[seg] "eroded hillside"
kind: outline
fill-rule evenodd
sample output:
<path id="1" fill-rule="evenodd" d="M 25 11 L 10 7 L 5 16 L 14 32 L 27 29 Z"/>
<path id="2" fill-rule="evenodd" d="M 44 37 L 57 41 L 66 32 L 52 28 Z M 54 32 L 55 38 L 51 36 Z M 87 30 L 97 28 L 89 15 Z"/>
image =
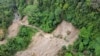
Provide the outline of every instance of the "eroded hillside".
<path id="1" fill-rule="evenodd" d="M 0 56 L 57 56 L 55 55 L 60 56 L 100 56 L 100 34 L 100 1 L 98 0 L 0 0 Z"/>
<path id="2" fill-rule="evenodd" d="M 78 31 L 79 33 L 78 29 L 74 28 L 74 26 L 72 24 L 65 21 L 62 21 L 61 24 L 59 24 L 57 28 L 51 33 L 46 33 L 42 31 L 43 32 L 38 32 L 34 37 L 33 35 L 32 40 L 29 46 L 26 50 L 18 52 L 16 55 L 17 56 L 56 56 L 59 50 L 62 50 L 60 49 L 64 46 L 67 46 L 74 43 L 74 42 L 78 37 Z"/>

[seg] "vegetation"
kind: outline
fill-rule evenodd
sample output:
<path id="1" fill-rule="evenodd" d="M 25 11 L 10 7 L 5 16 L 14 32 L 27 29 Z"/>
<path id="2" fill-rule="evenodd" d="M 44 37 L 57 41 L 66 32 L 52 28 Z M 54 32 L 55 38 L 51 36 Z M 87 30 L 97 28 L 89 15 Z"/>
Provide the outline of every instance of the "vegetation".
<path id="1" fill-rule="evenodd" d="M 67 13 L 66 14 L 67 18 L 66 16 L 66 20 L 72 22 L 76 27 L 80 29 L 80 32 L 78 41 L 76 41 L 71 50 L 70 50 L 73 55 L 74 56 L 100 56 L 100 52 L 97 51 L 100 51 L 100 42 L 99 44 L 100 41 L 97 41 L 97 39 L 100 39 L 100 34 L 99 36 L 100 32 L 100 27 L 99 26 L 100 22 L 99 24 L 100 18 L 100 12 L 97 10 L 92 8 L 91 4 L 90 6 L 91 1 L 86 0 L 86 1 L 81 0 L 79 1 L 75 0 L 73 1 L 69 1 L 71 2 L 69 3 L 68 3 L 70 7 L 66 10 Z M 69 4 L 72 3 L 74 3 L 72 4 Z M 73 4 L 75 4 L 74 6 Z"/>
<path id="2" fill-rule="evenodd" d="M 18 35 L 19 36 L 14 37 L 16 38 L 10 39 L 8 40 L 7 44 L 3 45 L 0 45 L 0 56 L 14 56 L 14 54 L 18 51 L 23 50 L 27 48 L 30 42 L 32 37 L 37 31 L 37 30 L 29 28 L 30 27 L 22 26 L 20 29 L 20 31 Z"/>
<path id="3" fill-rule="evenodd" d="M 0 3 L 0 28 L 7 28 L 11 23 L 13 16 L 12 17 L 13 14 L 12 9 L 13 9 L 11 5 L 13 3 L 9 0 L 10 1 L 6 0 L 1 0 Z"/>
<path id="4" fill-rule="evenodd" d="M 82 56 L 91 56 L 89 55 L 95 56 L 99 56 L 100 54 L 100 52 L 97 52 L 100 50 L 99 48 L 100 46 L 99 41 L 96 40 L 100 38 L 99 34 L 100 32 L 99 22 L 100 20 L 100 12 L 96 9 L 98 9 L 98 7 L 95 9 L 93 8 L 92 1 L 88 0 L 54 0 L 56 1 L 50 0 L 38 0 L 38 3 L 37 4 L 29 5 L 26 7 L 24 12 L 29 14 L 26 14 L 29 16 L 29 20 L 30 24 L 36 25 L 37 26 L 41 28 L 45 31 L 47 32 L 51 32 L 51 30 L 55 28 L 58 23 L 63 20 L 66 20 L 70 22 L 74 25 L 79 29 L 80 29 L 80 32 L 78 41 L 74 44 L 72 49 L 69 51 L 72 51 L 64 55 Z M 52 24 L 55 23 L 54 25 Z M 74 52 L 76 53 L 73 53 Z"/>
<path id="5" fill-rule="evenodd" d="M 49 0 L 42 0 L 44 1 L 38 0 L 36 4 L 36 2 L 34 2 L 35 4 L 30 5 L 26 6 L 26 7 L 23 12 L 24 14 L 29 16 L 29 18 L 28 18 L 31 25 L 35 25 L 35 26 L 39 27 L 46 32 L 51 32 L 57 25 L 58 24 L 60 23 L 62 19 L 60 19 L 60 16 L 58 15 L 60 15 L 62 10 L 60 9 L 62 8 L 57 6 L 59 5 L 56 5 L 56 3 L 52 1 L 52 3 L 48 3 L 51 1 Z M 57 7 L 57 9 L 52 9 L 56 7 Z M 53 7 L 53 5 L 54 5 L 54 6 Z"/>
<path id="6" fill-rule="evenodd" d="M 3 31 L 3 35 L 1 35 L 0 40 L 3 40 L 5 37 L 7 30 L 6 30 L 11 23 L 11 22 L 13 18 L 12 14 L 13 15 L 12 9 L 13 9 L 11 5 L 13 3 L 9 0 L 10 1 L 6 0 L 0 0 L 0 29 L 4 30 Z"/>
<path id="7" fill-rule="evenodd" d="M 67 49 L 65 49 L 69 51 L 64 51 L 64 55 L 63 53 L 62 56 L 94 56 L 100 56 L 100 38 L 100 6 L 100 1 L 96 0 L 35 0 L 17 0 L 1 0 L 0 3 L 0 28 L 4 28 L 2 29 L 8 28 L 8 27 L 11 23 L 13 16 L 12 16 L 15 11 L 18 11 L 21 15 L 22 16 L 27 15 L 28 17 L 29 23 L 32 25 L 34 25 L 40 28 L 46 32 L 52 32 L 61 21 L 64 20 L 71 22 L 73 25 L 79 29 L 80 29 L 80 32 L 78 41 L 76 41 L 74 45 Z M 25 48 L 28 44 L 31 41 L 29 41 L 31 38 L 31 33 L 35 31 L 32 30 L 32 31 L 25 27 L 25 28 L 22 27 L 17 37 L 17 38 L 12 39 L 6 44 L 8 45 L 1 45 L 0 48 L 0 56 L 14 56 L 11 54 L 13 54 L 21 49 L 21 47 Z"/>
<path id="8" fill-rule="evenodd" d="M 0 29 L 3 29 L 4 36 L 2 37 L 0 37 L 0 40 L 2 40 L 7 37 L 6 34 L 7 34 L 7 30 L 9 26 L 10 24 L 11 26 L 12 20 L 13 20 L 15 16 L 14 13 L 19 13 L 20 16 L 21 14 L 21 18 L 23 16 L 22 12 L 21 12 L 26 5 L 27 5 L 26 0 L 0 0 Z"/>

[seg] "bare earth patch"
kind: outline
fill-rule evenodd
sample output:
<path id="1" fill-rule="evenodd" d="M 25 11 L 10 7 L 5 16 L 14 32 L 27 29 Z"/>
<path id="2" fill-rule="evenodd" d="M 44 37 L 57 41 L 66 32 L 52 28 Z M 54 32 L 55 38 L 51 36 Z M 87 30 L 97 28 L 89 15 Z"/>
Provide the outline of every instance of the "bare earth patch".
<path id="1" fill-rule="evenodd" d="M 20 27 L 20 26 L 24 25 L 28 25 L 28 22 L 27 17 L 26 15 L 23 19 L 23 20 L 18 19 L 14 19 L 11 25 L 9 26 L 8 31 L 7 38 L 12 38 L 16 37 L 19 31 Z M 2 44 L 6 44 L 7 43 L 7 39 L 6 39 L 2 41 L 0 41 L 0 46 Z"/>
<path id="2" fill-rule="evenodd" d="M 14 20 L 13 19 L 13 23 L 9 26 L 8 31 L 8 37 L 12 38 L 13 37 L 17 36 L 17 35 L 19 31 L 20 26 L 23 25 L 28 25 L 28 23 L 27 16 L 26 16 L 22 19 L 24 20 L 18 20 L 20 19 Z"/>
<path id="3" fill-rule="evenodd" d="M 13 24 L 8 28 L 8 37 L 15 37 L 18 33 L 20 26 L 18 23 L 19 21 L 15 22 L 11 23 Z"/>
<path id="4" fill-rule="evenodd" d="M 71 23 L 64 21 L 62 21 L 62 23 L 58 25 L 58 27 L 51 33 L 46 33 L 44 32 L 40 29 L 34 26 L 29 25 L 28 23 L 27 16 L 26 16 L 22 19 L 24 20 L 14 20 L 11 26 L 9 27 L 8 32 L 8 37 L 10 38 L 14 37 L 18 34 L 20 26 L 23 25 L 34 28 L 40 31 L 34 36 L 32 38 L 31 42 L 26 50 L 20 51 L 15 54 L 15 56 L 56 56 L 58 52 L 62 47 L 63 46 L 65 45 L 66 47 L 71 44 L 73 44 L 76 39 L 78 38 L 78 34 L 79 32 Z M 0 42 L 0 44 L 4 44 L 8 41 L 5 39 L 4 41 Z"/>
<path id="5" fill-rule="evenodd" d="M 62 21 L 62 23 L 58 25 L 58 26 L 53 32 L 49 34 L 50 33 L 45 33 L 42 31 L 43 32 L 39 32 L 34 36 L 33 37 L 33 38 L 29 46 L 26 50 L 17 52 L 16 55 L 17 56 L 56 56 L 58 52 L 62 47 L 63 45 L 67 46 L 74 43 L 74 42 L 78 37 L 78 32 L 80 32 L 76 29 L 74 27 L 72 24 L 65 21 Z"/>

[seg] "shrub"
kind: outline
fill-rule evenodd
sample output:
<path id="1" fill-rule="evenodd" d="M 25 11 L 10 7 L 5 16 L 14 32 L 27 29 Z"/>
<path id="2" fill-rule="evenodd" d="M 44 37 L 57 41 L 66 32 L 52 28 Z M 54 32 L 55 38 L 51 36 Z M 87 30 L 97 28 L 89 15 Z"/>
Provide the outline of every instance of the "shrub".
<path id="1" fill-rule="evenodd" d="M 20 31 L 18 35 L 19 36 L 14 37 L 16 38 L 10 39 L 8 40 L 7 44 L 3 45 L 0 45 L 0 56 L 14 56 L 14 54 L 18 51 L 23 50 L 27 48 L 31 40 L 32 36 L 33 35 L 38 31 L 31 28 L 24 26 L 23 25 L 20 29 Z"/>

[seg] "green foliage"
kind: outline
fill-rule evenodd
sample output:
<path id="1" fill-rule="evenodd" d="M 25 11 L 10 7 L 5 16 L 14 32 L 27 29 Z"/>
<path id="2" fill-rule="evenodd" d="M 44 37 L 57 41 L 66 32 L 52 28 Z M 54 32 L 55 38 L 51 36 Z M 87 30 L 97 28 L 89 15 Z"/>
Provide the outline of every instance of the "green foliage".
<path id="1" fill-rule="evenodd" d="M 99 47 L 100 49 L 100 41 L 98 41 L 100 37 L 100 27 L 98 27 L 100 23 L 98 23 L 100 19 L 100 15 L 99 17 L 100 12 L 99 12 L 95 9 L 91 8 L 91 0 L 78 0 L 80 1 L 75 0 L 71 1 L 73 0 L 67 0 L 68 7 L 64 16 L 65 16 L 65 20 L 69 21 L 70 22 L 78 28 L 80 29 L 79 39 L 77 40 L 73 46 L 74 46 L 72 50 L 69 51 L 71 51 L 76 50 L 73 52 L 80 53 L 78 54 L 77 55 L 72 52 L 70 52 L 77 56 L 91 56 L 89 55 L 95 56 L 99 56 L 100 54 L 99 50 L 100 51 Z"/>
<path id="2" fill-rule="evenodd" d="M 85 56 L 80 52 L 78 52 L 77 56 Z"/>
<path id="3" fill-rule="evenodd" d="M 99 6 L 99 2 L 95 1 L 98 3 L 94 6 L 90 6 L 94 3 L 91 3 L 91 0 L 38 0 L 36 1 L 30 0 L 26 2 L 26 0 L 1 0 L 0 3 L 1 7 L 0 5 L 0 27 L 5 28 L 9 26 L 13 17 L 12 18 L 13 12 L 11 11 L 17 11 L 13 9 L 15 8 L 13 7 L 17 7 L 19 12 L 22 14 L 20 15 L 28 15 L 28 19 L 30 24 L 33 25 L 34 25 L 40 28 L 46 32 L 52 32 L 56 27 L 62 20 L 66 20 L 70 22 L 76 27 L 79 29 L 80 29 L 79 39 L 77 40 L 73 46 L 74 47 L 68 50 L 71 52 L 67 52 L 67 53 L 66 56 L 67 56 L 67 55 L 72 56 L 72 54 L 74 54 L 74 56 L 91 56 L 89 55 L 96 56 L 100 56 L 100 40 L 99 42 L 100 38 L 100 11 L 98 10 Z M 15 41 L 16 43 L 16 44 L 21 45 L 16 49 L 15 46 L 16 48 L 15 44 L 14 44 L 11 45 L 15 45 L 8 48 L 11 44 L 7 45 L 6 47 L 6 45 L 2 45 L 2 47 L 0 47 L 0 54 L 1 56 L 5 56 L 4 54 L 6 54 L 6 56 L 12 56 L 11 53 L 17 52 L 15 51 L 21 48 L 20 47 L 26 46 L 27 45 L 26 43 L 23 45 L 21 44 L 25 41 L 23 39 L 28 39 L 24 42 L 29 42 L 28 40 L 31 38 L 26 38 L 31 36 L 29 28 L 21 28 L 21 30 L 18 35 L 18 39 L 12 40 L 11 43 Z M 10 53 L 7 53 L 7 51 L 10 52 L 12 49 L 12 52 Z M 73 53 L 78 53 L 76 54 Z"/>
<path id="4" fill-rule="evenodd" d="M 61 14 L 62 9 L 59 7 L 58 6 L 55 10 L 55 15 L 57 16 Z"/>
<path id="5" fill-rule="evenodd" d="M 31 40 L 32 36 L 33 35 L 38 31 L 31 28 L 24 26 L 23 25 L 20 29 L 19 35 L 12 39 L 9 39 L 6 45 L 0 45 L 0 56 L 14 56 L 14 54 L 18 51 L 23 50 L 27 48 Z M 25 35 L 24 36 L 24 34 L 25 34 Z"/>
<path id="6" fill-rule="evenodd" d="M 28 5 L 24 10 L 25 15 L 32 16 L 37 16 L 39 14 L 37 14 L 39 11 L 38 7 L 35 5 Z"/>
<path id="7" fill-rule="evenodd" d="M 60 15 L 62 11 L 60 7 L 58 7 L 54 10 L 46 8 L 46 9 L 41 8 L 45 6 L 41 6 L 40 4 L 40 6 L 37 4 L 34 5 L 29 5 L 24 9 L 23 13 L 26 15 L 28 15 L 28 19 L 30 24 L 33 25 L 37 26 L 38 27 L 39 27 L 46 32 L 51 32 L 57 25 L 57 24 L 61 22 L 60 16 L 58 15 Z M 51 7 L 53 6 L 51 5 L 50 5 Z M 42 0 L 41 2 L 43 2 Z M 47 2 L 46 0 L 45 2 Z M 47 7 L 47 6 L 46 5 L 46 7 Z M 50 11 L 52 12 L 49 12 Z"/>
<path id="8" fill-rule="evenodd" d="M 37 4 L 31 5 L 26 6 L 26 8 L 24 10 L 25 15 L 28 15 L 29 18 L 28 19 L 30 24 L 33 25 L 34 25 L 40 28 L 46 32 L 52 32 L 52 30 L 56 28 L 56 27 L 62 20 L 66 20 L 70 22 L 76 27 L 81 30 L 80 31 L 78 42 L 77 40 L 73 46 L 73 48 L 69 49 L 72 54 L 73 54 L 73 52 L 77 53 L 79 54 L 75 54 L 73 55 L 80 56 L 88 56 L 92 55 L 94 56 L 99 55 L 100 52 L 98 52 L 99 48 L 96 47 L 99 47 L 99 44 L 98 44 L 94 46 L 94 44 L 99 43 L 100 43 L 100 41 L 97 41 L 100 39 L 98 39 L 100 36 L 98 36 L 100 32 L 100 25 L 99 27 L 100 23 L 100 12 L 98 12 L 95 8 L 94 10 L 91 6 L 91 0 L 37 0 Z M 35 0 L 34 3 L 36 3 Z M 65 54 L 68 55 L 70 54 Z"/>
<path id="9" fill-rule="evenodd" d="M 96 44 L 95 49 L 96 56 L 100 56 L 100 51 L 99 53 L 100 49 L 100 44 Z"/>
<path id="10" fill-rule="evenodd" d="M 25 26 L 21 26 L 21 28 L 18 35 L 22 37 L 30 37 L 32 33 L 33 32 L 34 32 L 32 29 Z"/>
<path id="11" fill-rule="evenodd" d="M 91 0 L 86 0 L 87 5 L 90 6 L 91 4 Z"/>
<path id="12" fill-rule="evenodd" d="M 84 49 L 84 44 L 81 42 L 80 41 L 79 47 L 79 51 L 83 51 Z"/>
<path id="13" fill-rule="evenodd" d="M 86 38 L 88 38 L 90 35 L 90 31 L 89 33 L 85 27 L 83 27 L 80 31 L 80 36 Z"/>
<path id="14" fill-rule="evenodd" d="M 0 0 L 0 28 L 2 28 L 4 32 L 4 36 L 0 39 L 0 41 L 6 38 L 6 36 L 7 30 L 9 26 L 12 22 L 13 17 L 14 19 L 13 12 L 13 5 L 12 0 Z"/>
<path id="15" fill-rule="evenodd" d="M 28 19 L 30 24 L 33 25 L 34 25 L 40 28 L 46 32 L 52 32 L 56 27 L 62 20 L 66 20 L 70 22 L 76 27 L 81 30 L 80 31 L 78 42 L 77 40 L 71 49 L 69 47 L 69 52 L 67 55 L 71 55 L 69 53 L 70 53 L 76 55 L 77 56 L 88 56 L 93 55 L 91 56 L 96 56 L 100 54 L 100 52 L 97 52 L 100 50 L 99 48 L 100 44 L 99 46 L 100 42 L 99 40 L 100 34 L 100 25 L 99 27 L 100 23 L 100 12 L 97 11 L 97 9 L 93 9 L 91 5 L 91 3 L 92 5 L 91 0 L 36 0 L 38 1 L 34 1 L 34 4 L 32 0 L 32 3 L 28 3 L 27 7 L 26 5 L 25 7 L 23 11 L 22 11 L 24 15 L 28 15 Z M 22 32 L 21 35 L 22 37 L 25 34 L 26 37 L 29 34 L 25 33 L 24 34 L 25 29 L 22 29 L 23 34 Z M 72 52 L 78 53 L 79 54 L 75 54 Z M 24 4 L 23 2 L 20 3 Z"/>
<path id="16" fill-rule="evenodd" d="M 71 53 L 67 53 L 63 56 L 72 56 L 72 54 Z"/>
<path id="17" fill-rule="evenodd" d="M 63 11 L 64 10 L 68 9 L 69 5 L 68 3 L 65 3 L 63 7 Z"/>
<path id="18" fill-rule="evenodd" d="M 7 1 L 8 0 L 1 0 L 0 3 L 0 26 L 1 28 L 5 27 L 3 28 L 8 28 L 8 27 L 11 23 L 13 16 L 12 17 L 13 14 L 11 5 L 11 3 L 12 5 L 11 0 Z"/>

